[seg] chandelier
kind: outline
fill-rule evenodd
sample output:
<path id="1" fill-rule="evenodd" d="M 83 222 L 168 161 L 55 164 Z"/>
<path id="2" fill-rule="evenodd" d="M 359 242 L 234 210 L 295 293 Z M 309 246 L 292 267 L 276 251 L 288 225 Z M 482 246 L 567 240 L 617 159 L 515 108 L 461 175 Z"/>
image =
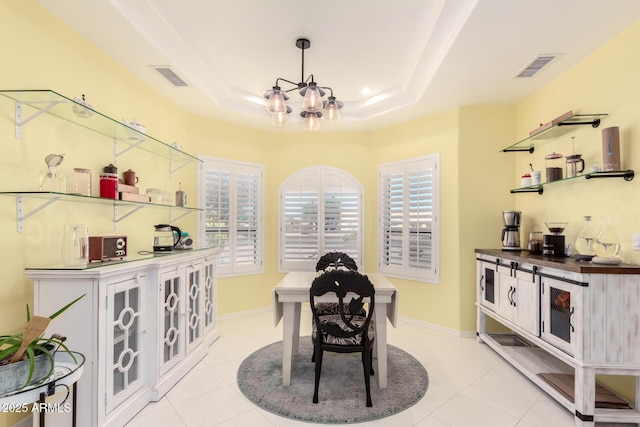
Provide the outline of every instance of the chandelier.
<path id="1" fill-rule="evenodd" d="M 303 98 L 300 115 L 303 119 L 303 129 L 316 132 L 320 126 L 320 118 L 327 123 L 336 123 L 340 121 L 340 110 L 343 106 L 343 102 L 337 101 L 330 87 L 318 86 L 312 73 L 305 80 L 304 73 L 304 51 L 310 47 L 310 43 L 308 39 L 301 38 L 296 41 L 296 46 L 302 51 L 302 66 L 301 81 L 297 83 L 283 78 L 277 78 L 274 86 L 270 90 L 266 90 L 262 93 L 267 100 L 267 111 L 271 116 L 272 124 L 279 127 L 287 125 L 289 115 L 293 109 L 285 104 L 289 97 L 288 93 L 296 89 Z M 280 81 L 293 85 L 291 89 L 283 90 L 279 85 Z M 321 98 L 326 94 L 325 90 L 329 90 L 330 94 L 326 101 Z"/>

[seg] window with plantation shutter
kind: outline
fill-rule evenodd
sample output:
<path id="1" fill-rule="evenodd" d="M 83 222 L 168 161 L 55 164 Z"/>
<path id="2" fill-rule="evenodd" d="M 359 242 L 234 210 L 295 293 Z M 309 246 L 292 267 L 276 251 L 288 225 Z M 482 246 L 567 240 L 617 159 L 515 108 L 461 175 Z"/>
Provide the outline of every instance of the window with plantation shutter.
<path id="1" fill-rule="evenodd" d="M 280 250 L 279 259 L 281 271 L 313 271 L 320 256 L 327 252 L 336 251 L 347 253 L 361 266 L 363 259 L 362 221 L 363 193 L 362 187 L 352 176 L 338 169 L 324 166 L 304 169 L 290 177 L 280 187 Z"/>
<path id="2" fill-rule="evenodd" d="M 199 219 L 199 239 L 208 245 L 222 249 L 218 262 L 218 272 L 221 276 L 259 273 L 263 271 L 263 204 L 262 200 L 263 188 L 263 167 L 259 165 L 230 161 L 202 156 L 199 184 L 200 202 L 203 211 Z"/>
<path id="3" fill-rule="evenodd" d="M 378 234 L 379 248 L 379 271 L 392 276 L 434 283 L 439 283 L 439 178 L 438 174 L 439 156 L 436 155 L 403 161 L 379 165 L 379 230 Z"/>

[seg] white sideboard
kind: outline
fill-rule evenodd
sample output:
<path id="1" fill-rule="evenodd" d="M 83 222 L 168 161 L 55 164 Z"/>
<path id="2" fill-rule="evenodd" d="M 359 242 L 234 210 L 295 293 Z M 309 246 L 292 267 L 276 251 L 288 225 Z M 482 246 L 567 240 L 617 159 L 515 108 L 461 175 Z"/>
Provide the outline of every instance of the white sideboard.
<path id="1" fill-rule="evenodd" d="M 47 316 L 79 296 L 86 295 L 50 325 L 48 333 L 58 333 L 67 337 L 67 343 L 70 349 L 84 354 L 86 358 L 84 374 L 78 383 L 78 425 L 87 427 L 122 426 L 151 401 L 157 401 L 208 353 L 208 347 L 220 336 L 216 324 L 216 262 L 219 250 L 203 249 L 151 257 L 140 260 L 75 270 L 63 269 L 26 269 L 25 273 L 34 283 L 34 313 Z M 65 425 L 67 414 L 52 414 L 52 425 Z"/>
<path id="2" fill-rule="evenodd" d="M 530 255 L 526 252 L 477 249 L 477 330 L 478 340 L 488 345 L 573 414 L 577 426 L 593 426 L 595 422 L 640 423 L 640 299 L 640 266 L 623 265 L 611 266 L 597 265 L 567 257 L 557 258 Z M 609 392 L 596 383 L 596 374 L 630 376 L 635 377 L 635 401 L 630 402 L 616 396 L 621 401 L 606 408 L 601 404 L 596 406 L 596 390 Z M 495 325 L 489 327 L 488 317 L 507 327 L 510 333 Z M 564 387 L 559 384 L 559 379 L 566 381 Z"/>

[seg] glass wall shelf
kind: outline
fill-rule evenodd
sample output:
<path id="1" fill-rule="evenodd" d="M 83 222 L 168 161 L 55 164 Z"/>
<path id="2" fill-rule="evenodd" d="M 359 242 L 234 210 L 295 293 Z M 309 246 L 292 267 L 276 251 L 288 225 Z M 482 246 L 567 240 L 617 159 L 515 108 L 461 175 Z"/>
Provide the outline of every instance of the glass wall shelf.
<path id="1" fill-rule="evenodd" d="M 576 114 L 553 125 L 512 145 L 501 150 L 501 152 L 525 152 L 534 153 L 535 141 L 547 140 L 561 136 L 574 130 L 573 126 L 590 125 L 594 128 L 598 127 L 602 118 L 608 114 Z"/>
<path id="2" fill-rule="evenodd" d="M 204 211 L 200 208 L 180 207 L 170 205 L 145 202 L 129 201 L 72 194 L 52 192 L 24 191 L 0 192 L 0 196 L 16 196 L 17 225 L 18 232 L 23 232 L 24 221 L 41 210 L 58 201 L 87 203 L 111 206 L 114 210 L 114 228 L 117 229 L 117 224 L 122 220 L 141 209 L 150 207 L 155 208 L 170 209 L 170 223 L 176 221 L 184 216 L 193 212 Z M 27 211 L 24 205 L 24 198 L 41 200 L 41 202 L 38 206 L 34 207 Z M 124 207 L 125 212 L 122 211 Z"/>
<path id="3" fill-rule="evenodd" d="M 153 251 L 143 251 L 127 254 L 127 256 L 119 260 L 101 261 L 92 261 L 85 264 L 69 266 L 61 263 L 26 267 L 26 270 L 89 270 L 97 268 L 126 264 L 138 261 L 157 258 L 172 257 L 179 257 L 182 255 L 188 256 L 190 253 L 211 250 L 216 250 L 220 251 L 220 248 L 209 246 L 196 246 L 192 249 L 167 251 L 169 252 L 154 253 Z"/>
<path id="4" fill-rule="evenodd" d="M 96 110 L 87 107 L 52 90 L 0 90 L 0 94 L 16 102 L 15 120 L 16 126 L 16 137 L 20 139 L 23 126 L 43 113 L 49 114 L 111 138 L 127 146 L 128 147 L 116 153 L 116 157 L 133 148 L 140 149 L 181 164 L 185 164 L 201 162 L 201 160 L 151 136 L 140 132 L 119 121 L 105 115 Z M 23 107 L 30 106 L 29 110 Z"/>
<path id="5" fill-rule="evenodd" d="M 512 189 L 509 192 L 513 194 L 518 193 L 534 193 L 543 194 L 545 186 L 552 185 L 562 182 L 572 181 L 581 178 L 589 179 L 602 178 L 622 178 L 626 181 L 632 181 L 635 175 L 634 170 L 624 170 L 622 171 L 616 171 L 594 172 L 562 179 L 531 186 Z"/>

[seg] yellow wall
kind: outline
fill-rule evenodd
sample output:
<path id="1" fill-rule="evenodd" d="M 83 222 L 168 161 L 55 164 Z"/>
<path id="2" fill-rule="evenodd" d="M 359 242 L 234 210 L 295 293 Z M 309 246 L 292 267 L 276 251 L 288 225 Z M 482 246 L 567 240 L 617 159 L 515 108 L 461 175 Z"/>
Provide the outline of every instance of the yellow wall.
<path id="1" fill-rule="evenodd" d="M 640 42 L 640 22 L 633 26 L 517 107 L 517 135 L 522 139 L 540 123 L 545 122 L 569 110 L 580 113 L 608 113 L 599 128 L 582 127 L 558 139 L 537 145 L 534 154 L 516 154 L 517 170 L 511 175 L 512 185 L 517 186 L 520 174 L 527 170 L 529 162 L 533 162 L 536 168 L 544 170 L 544 156 L 554 151 L 565 155 L 572 154 L 572 137 L 574 137 L 575 153 L 583 154 L 587 167 L 602 165 L 602 129 L 618 125 L 621 133 L 621 160 L 623 168 L 638 170 L 640 163 L 640 152 L 636 143 L 640 133 L 640 82 L 637 71 L 640 66 L 640 54 L 637 47 Z M 640 263 L 640 252 L 631 251 L 632 233 L 640 231 L 640 200 L 637 196 L 640 189 L 640 180 L 637 178 L 630 182 L 618 178 L 612 179 L 585 180 L 581 179 L 549 186 L 542 197 L 530 194 L 516 196 L 517 208 L 522 210 L 526 225 L 523 229 L 523 237 L 528 236 L 527 232 L 535 228 L 546 232 L 544 221 L 568 221 L 569 225 L 565 232 L 567 243 L 573 243 L 582 227 L 584 215 L 592 215 L 598 227 L 601 215 L 609 215 L 612 228 L 622 243 L 620 254 L 624 261 L 636 264 Z"/>
<path id="2" fill-rule="evenodd" d="M 441 281 L 440 285 L 392 279 L 401 291 L 400 314 L 452 329 L 471 331 L 475 329 L 474 288 L 474 247 L 498 247 L 502 210 L 517 208 L 524 212 L 523 242 L 529 229 L 542 229 L 543 220 L 568 220 L 568 241 L 577 236 L 583 214 L 612 215 L 612 226 L 623 242 L 621 254 L 626 261 L 640 264 L 640 255 L 630 252 L 631 232 L 640 232 L 640 202 L 637 197 L 639 179 L 627 183 L 619 179 L 562 183 L 548 188 L 544 195 L 509 195 L 509 188 L 518 186 L 520 174 L 528 169 L 529 162 L 543 169 L 543 156 L 553 150 L 569 154 L 570 137 L 540 145 L 533 155 L 499 153 L 500 149 L 527 135 L 529 130 L 568 110 L 587 113 L 604 112 L 610 114 L 599 129 L 583 128 L 574 131 L 576 151 L 585 155 L 589 166 L 599 159 L 602 127 L 621 126 L 624 167 L 633 168 L 640 164 L 640 154 L 631 141 L 640 133 L 640 80 L 635 76 L 640 63 L 636 47 L 640 44 L 640 23 L 636 25 L 517 107 L 467 107 L 370 133 L 295 134 L 259 131 L 186 114 L 32 1 L 0 2 L 0 89 L 52 89 L 71 97 L 85 93 L 95 108 L 114 118 L 136 119 L 147 126 L 148 133 L 166 141 L 179 141 L 187 152 L 265 164 L 265 274 L 219 280 L 219 313 L 224 314 L 270 306 L 271 287 L 282 277 L 277 268 L 278 186 L 291 174 L 310 165 L 328 165 L 346 170 L 365 186 L 365 270 L 377 270 L 376 210 L 377 164 L 438 153 L 441 160 Z M 23 326 L 24 304 L 32 301 L 31 283 L 21 273 L 26 266 L 57 262 L 63 223 L 89 223 L 91 234 L 114 234 L 112 215 L 102 206 L 59 204 L 29 218 L 23 233 L 16 233 L 14 198 L 4 196 L 0 205 L 0 256 L 4 270 L 0 285 L 0 332 L 16 332 Z M 92 133 L 45 116 L 28 125 L 21 140 L 13 137 L 13 103 L 0 97 L 0 132 L 3 148 L 1 191 L 34 188 L 46 154 L 66 152 L 65 170 L 81 166 L 93 169 L 96 183 L 98 170 L 113 160 L 111 145 Z M 132 168 L 141 176 L 140 187 L 161 186 L 175 192 L 180 181 L 194 202 L 196 193 L 195 173 L 184 171 L 169 180 L 160 171 L 168 167 L 153 156 L 136 153 L 119 158 L 121 170 Z M 123 221 L 116 232 L 129 236 L 132 250 L 149 249 L 152 224 L 168 220 L 165 211 L 145 210 Z M 177 224 L 195 232 L 195 217 L 186 217 Z M 12 426 L 18 418 L 2 413 L 0 427 Z"/>

